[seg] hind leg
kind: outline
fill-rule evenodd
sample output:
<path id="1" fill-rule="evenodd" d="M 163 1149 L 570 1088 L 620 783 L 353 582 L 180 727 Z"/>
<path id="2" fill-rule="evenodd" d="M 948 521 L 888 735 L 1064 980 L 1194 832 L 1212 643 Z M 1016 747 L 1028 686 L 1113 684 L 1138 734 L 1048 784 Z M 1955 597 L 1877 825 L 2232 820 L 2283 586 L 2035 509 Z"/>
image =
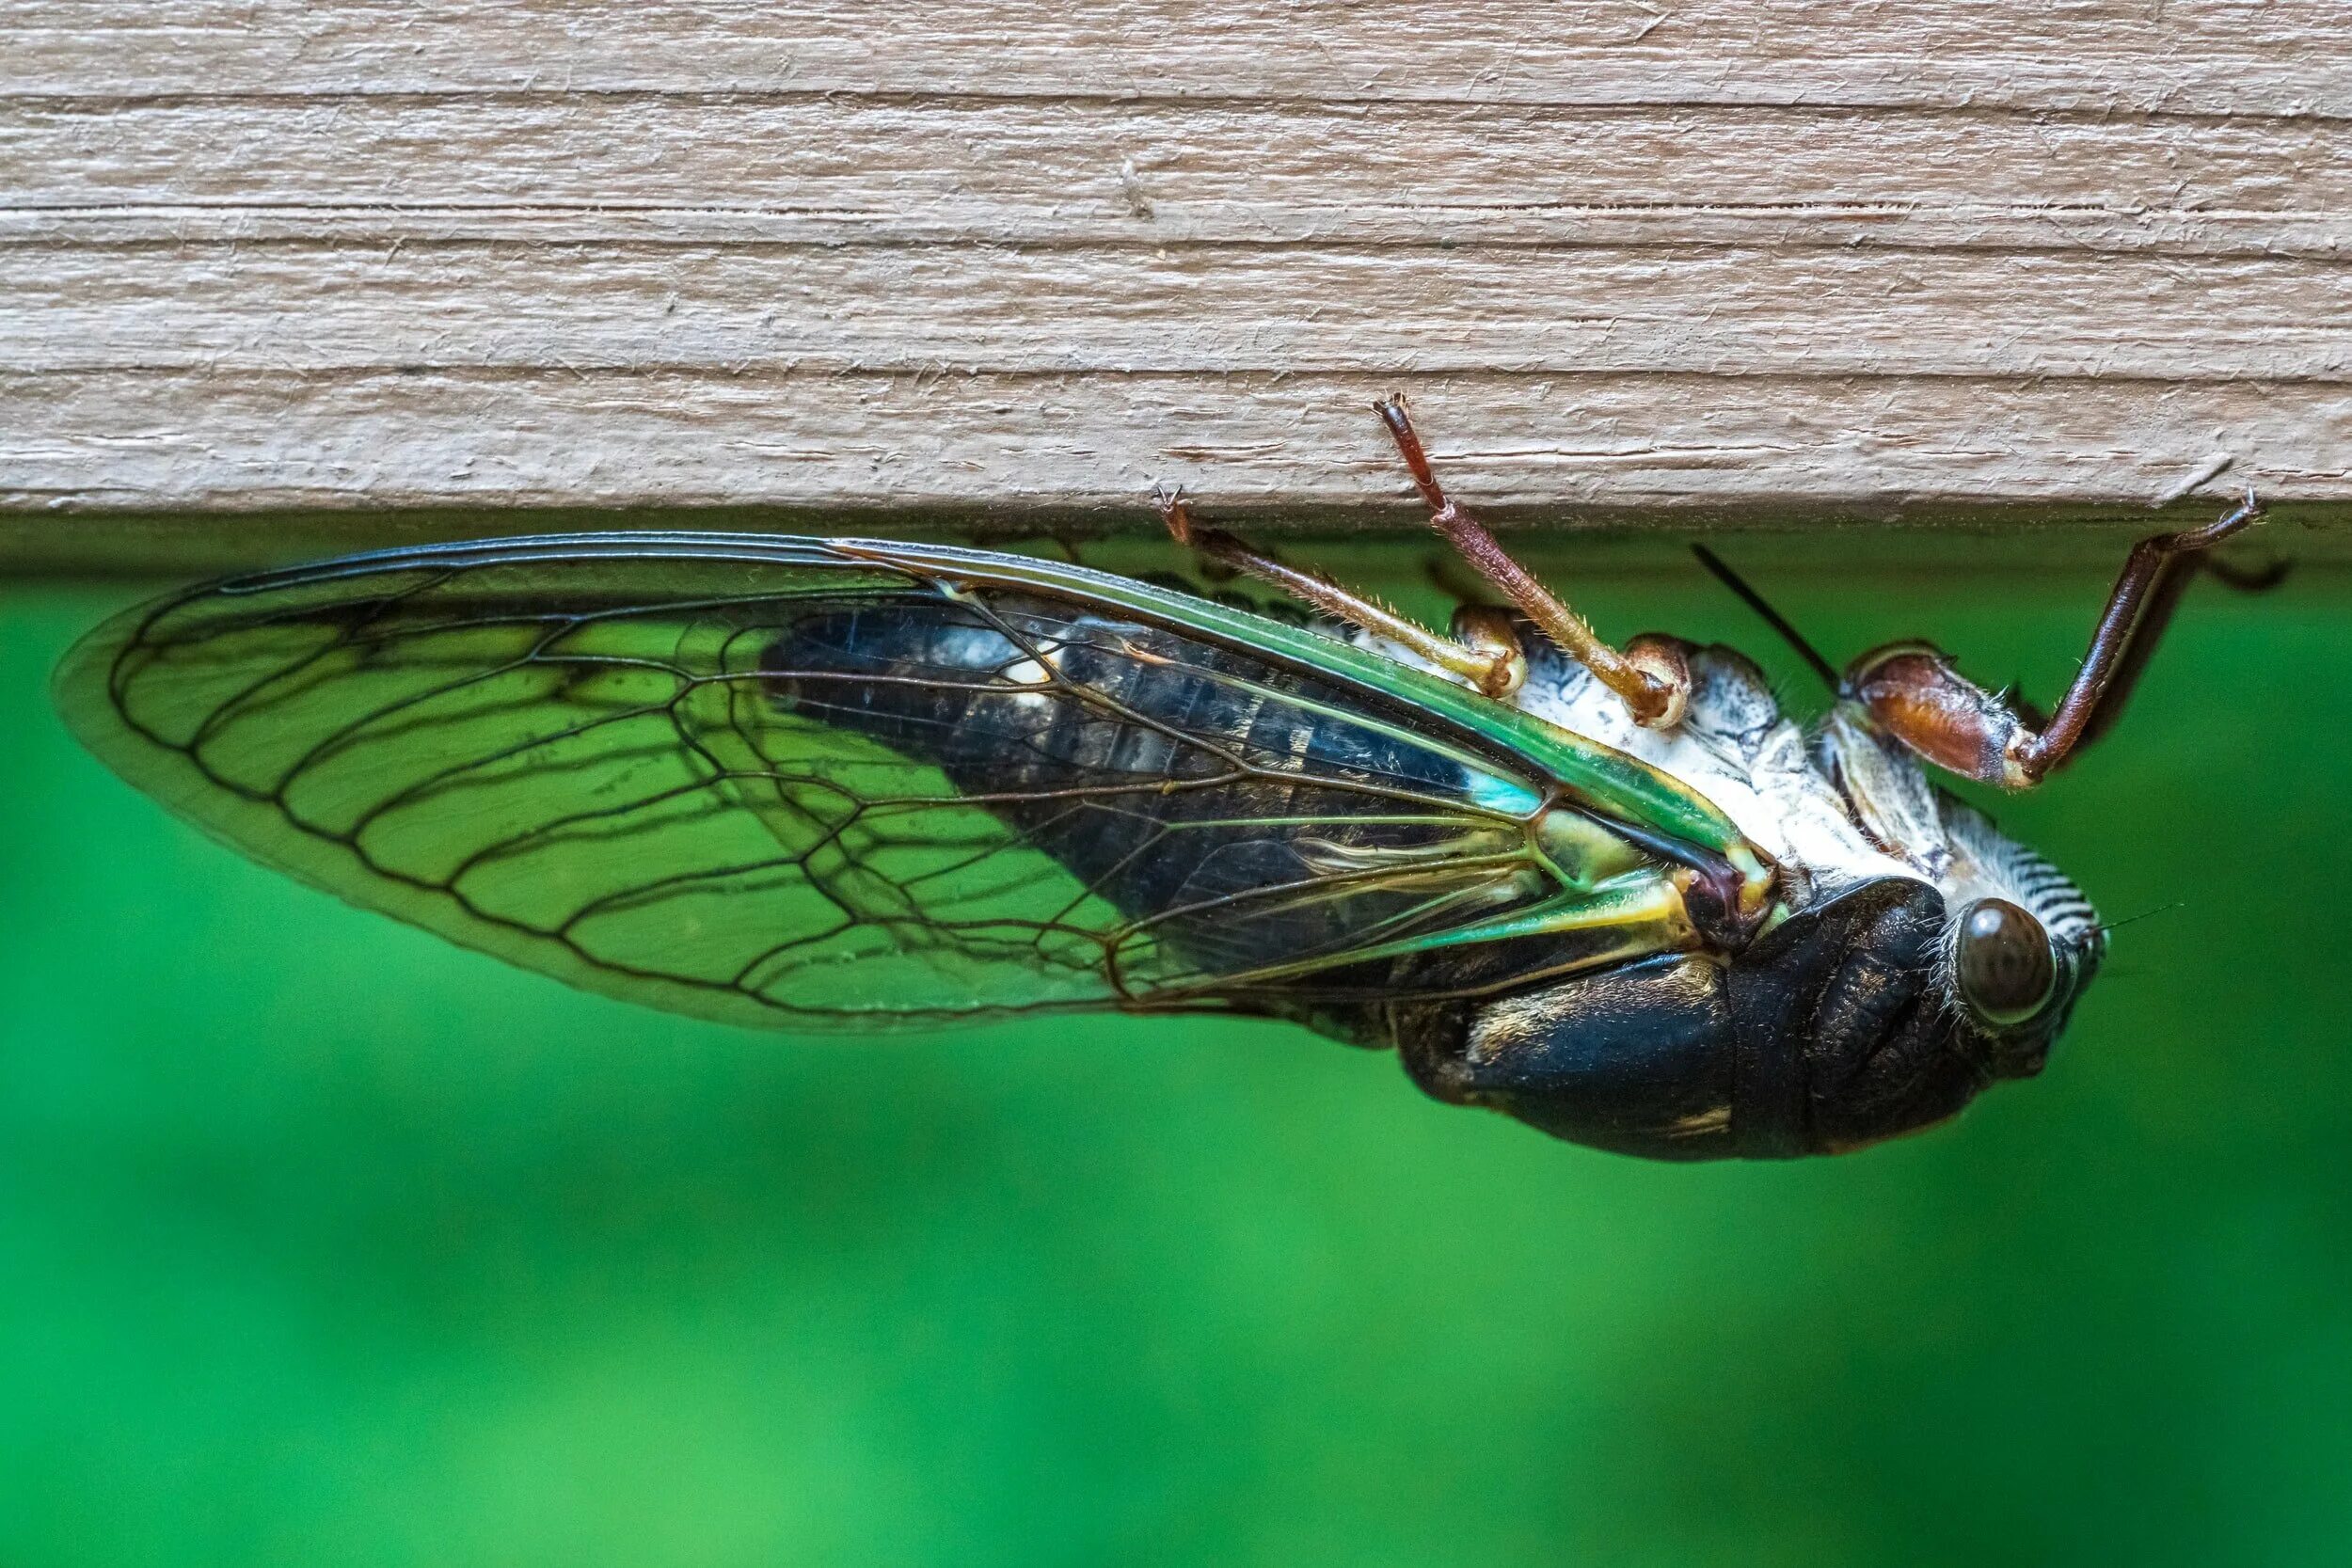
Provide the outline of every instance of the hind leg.
<path id="1" fill-rule="evenodd" d="M 1212 560 L 1277 589 L 1326 614 L 1406 647 L 1428 662 L 1457 676 L 1488 697 L 1504 700 L 1516 693 L 1526 678 L 1526 658 L 1509 626 L 1498 613 L 1469 606 L 1455 617 L 1454 639 L 1443 638 L 1368 596 L 1349 591 L 1324 575 L 1291 566 L 1251 547 L 1226 531 L 1197 522 L 1181 492 L 1156 491 L 1153 500 L 1174 540 Z"/>

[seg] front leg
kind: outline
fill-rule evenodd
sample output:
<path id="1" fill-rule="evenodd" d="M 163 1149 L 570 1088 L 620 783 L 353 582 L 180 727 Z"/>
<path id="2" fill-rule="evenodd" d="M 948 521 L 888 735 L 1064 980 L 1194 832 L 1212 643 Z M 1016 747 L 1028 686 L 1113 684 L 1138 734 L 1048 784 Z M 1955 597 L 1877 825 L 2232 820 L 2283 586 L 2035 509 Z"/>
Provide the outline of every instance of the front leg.
<path id="1" fill-rule="evenodd" d="M 1863 656 L 1846 672 L 1843 693 L 1865 708 L 1874 725 L 1931 763 L 1979 782 L 2016 790 L 2039 783 L 2082 747 L 2107 731 L 2132 692 L 2203 551 L 2250 526 L 2262 517 L 2262 508 L 2250 490 L 2242 502 L 2212 525 L 2142 539 L 2134 546 L 2094 631 L 2081 668 L 2046 724 L 2036 730 L 2006 703 L 1962 675 L 1946 655 L 1925 643 L 1895 644 Z"/>

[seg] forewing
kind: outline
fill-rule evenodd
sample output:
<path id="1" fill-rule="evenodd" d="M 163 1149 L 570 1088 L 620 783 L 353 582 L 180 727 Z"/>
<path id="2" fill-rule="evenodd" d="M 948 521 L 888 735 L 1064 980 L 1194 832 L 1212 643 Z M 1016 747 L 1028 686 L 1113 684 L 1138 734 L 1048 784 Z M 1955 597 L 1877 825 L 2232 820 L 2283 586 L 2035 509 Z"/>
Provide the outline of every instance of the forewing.
<path id="1" fill-rule="evenodd" d="M 60 677 L 61 705 L 87 743 L 123 775 L 241 849 L 357 902 L 587 988 L 688 1013 L 747 1023 L 890 1022 L 1022 1009 L 1255 1005 L 1267 989 L 1369 975 L 1366 957 L 1420 950 L 1562 896 L 1527 832 L 1547 785 L 1506 754 L 1415 729 L 1409 712 L 1301 666 L 1063 591 L 954 583 L 817 541 L 728 541 L 709 536 L 589 536 L 397 552 L 218 584 L 116 619 L 78 646 Z M 1652 873 L 1629 848 L 1622 864 L 1584 868 L 1636 880 Z"/>

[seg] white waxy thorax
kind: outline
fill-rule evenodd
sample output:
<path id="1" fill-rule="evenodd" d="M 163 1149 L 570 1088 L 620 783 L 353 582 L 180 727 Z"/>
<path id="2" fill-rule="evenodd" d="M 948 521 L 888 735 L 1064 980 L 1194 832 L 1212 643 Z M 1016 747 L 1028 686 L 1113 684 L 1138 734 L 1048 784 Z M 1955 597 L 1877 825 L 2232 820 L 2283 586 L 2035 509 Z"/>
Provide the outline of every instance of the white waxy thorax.
<path id="1" fill-rule="evenodd" d="M 1809 903 L 1815 885 L 1886 876 L 1917 877 L 1919 870 L 1876 847 L 1858 828 L 1836 784 L 1815 764 L 1801 726 L 1782 714 L 1768 686 L 1745 660 L 1701 649 L 1692 663 L 1693 687 L 1685 721 L 1667 731 L 1636 725 L 1622 701 L 1565 657 L 1545 648 L 1531 655 L 1529 679 L 1514 701 L 1529 713 L 1649 764 L 1705 795 L 1798 884 L 1785 891 L 1795 908 Z"/>
<path id="2" fill-rule="evenodd" d="M 1792 910 L 1804 910 L 1821 893 L 1852 882 L 1892 876 L 1936 885 L 1952 910 L 1986 895 L 2005 897 L 2034 912 L 2056 934 L 2095 926 L 2096 915 L 2076 889 L 2031 851 L 1999 835 L 1986 819 L 1932 786 L 1917 761 L 1833 712 L 1814 739 L 1782 712 L 1764 677 L 1749 660 L 1726 648 L 1699 648 L 1692 656 L 1692 689 L 1686 719 L 1669 731 L 1636 725 L 1623 702 L 1549 643 L 1528 638 L 1529 677 L 1511 702 L 1532 715 L 1646 763 L 1704 795 L 1783 870 L 1783 896 Z M 1349 640 L 1417 668 L 1431 669 L 1410 651 L 1358 631 Z"/>

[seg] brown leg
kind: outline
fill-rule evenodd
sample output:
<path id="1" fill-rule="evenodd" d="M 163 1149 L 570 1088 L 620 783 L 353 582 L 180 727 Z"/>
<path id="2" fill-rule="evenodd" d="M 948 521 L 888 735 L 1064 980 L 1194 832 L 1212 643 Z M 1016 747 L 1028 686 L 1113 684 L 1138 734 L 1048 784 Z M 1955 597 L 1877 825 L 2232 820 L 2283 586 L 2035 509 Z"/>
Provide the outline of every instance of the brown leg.
<path id="1" fill-rule="evenodd" d="M 2080 752 L 2111 730 L 2122 715 L 2186 588 L 2200 575 L 2210 576 L 2236 593 L 2263 594 L 2280 585 L 2290 572 L 2289 562 L 2274 562 L 2260 570 L 2242 570 L 2204 554 L 2174 554 L 2165 562 L 2125 654 L 2120 663 L 2102 702 L 2075 742 L 2073 751 Z"/>
<path id="2" fill-rule="evenodd" d="M 1865 656 L 1850 668 L 1844 684 L 1849 694 L 1866 707 L 1878 727 L 1931 762 L 1981 782 L 2016 789 L 2039 783 L 2082 747 L 2110 729 L 2137 684 L 2204 551 L 2258 521 L 2263 510 L 2250 490 L 2242 503 L 2206 527 L 2143 539 L 2133 546 L 2103 611 L 2077 675 L 2043 727 L 2035 732 L 2001 701 L 1961 675 L 1942 653 L 1921 644 L 1896 645 Z"/>
<path id="3" fill-rule="evenodd" d="M 1462 678 L 1487 696 L 1503 700 L 1516 693 L 1526 678 L 1526 657 L 1506 625 L 1469 614 L 1457 618 L 1457 641 L 1440 637 L 1383 605 L 1344 589 L 1323 575 L 1287 565 L 1254 549 L 1226 531 L 1196 522 L 1181 491 L 1156 490 L 1153 499 L 1173 539 L 1213 561 L 1265 583 L 1337 619 L 1409 648 L 1427 661 Z"/>
<path id="4" fill-rule="evenodd" d="M 1503 550 L 1492 534 L 1446 497 L 1402 404 L 1392 399 L 1375 404 L 1431 512 L 1430 524 L 1475 569 L 1524 612 L 1552 641 L 1625 702 L 1638 723 L 1665 728 L 1678 721 L 1687 705 L 1690 679 L 1679 646 L 1665 639 L 1640 639 L 1623 653 L 1601 640 L 1583 619 L 1560 601 Z"/>

